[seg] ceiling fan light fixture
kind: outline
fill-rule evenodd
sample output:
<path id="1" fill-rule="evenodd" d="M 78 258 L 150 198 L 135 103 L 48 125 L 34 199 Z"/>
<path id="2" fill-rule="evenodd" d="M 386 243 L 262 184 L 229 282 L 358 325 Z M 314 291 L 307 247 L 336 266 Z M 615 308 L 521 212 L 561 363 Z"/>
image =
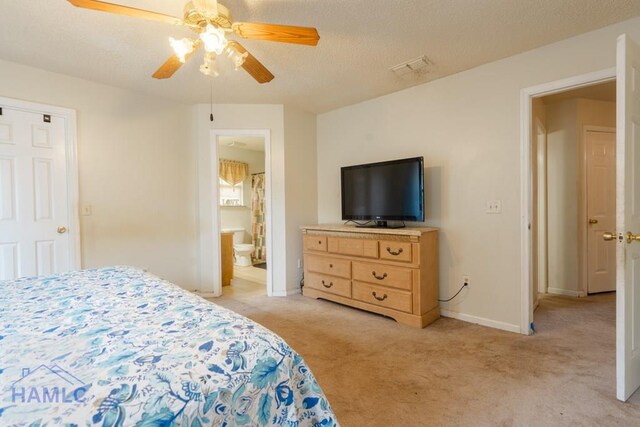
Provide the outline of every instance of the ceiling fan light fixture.
<path id="1" fill-rule="evenodd" d="M 152 74 L 153 78 L 162 80 L 172 77 L 193 54 L 204 45 L 205 59 L 199 71 L 210 76 L 217 76 L 215 58 L 225 52 L 237 69 L 241 67 L 259 83 L 263 84 L 272 81 L 274 76 L 264 65 L 236 40 L 226 40 L 226 33 L 233 33 L 237 36 L 248 39 L 313 46 L 317 45 L 320 38 L 317 28 L 248 22 L 234 22 L 229 9 L 215 0 L 187 0 L 184 9 L 183 18 L 168 15 L 152 11 L 122 5 L 102 0 L 66 0 L 71 4 L 80 8 L 151 20 L 185 27 L 196 33 L 198 37 L 179 39 L 168 38 L 174 53 Z"/>
<path id="2" fill-rule="evenodd" d="M 231 60 L 234 66 L 237 71 L 245 62 L 248 56 L 248 52 L 241 53 L 231 46 L 227 46 L 226 51 L 227 55 Z"/>
<path id="3" fill-rule="evenodd" d="M 175 39 L 169 36 L 169 41 L 172 48 L 175 54 L 178 58 L 181 63 L 185 63 L 186 57 L 188 55 L 194 51 L 195 47 L 194 41 L 190 39 L 186 38 L 180 39 Z"/>
<path id="4" fill-rule="evenodd" d="M 196 9 L 205 16 L 211 20 L 219 15 L 217 1 L 215 0 L 193 0 L 191 6 L 188 2 L 186 6 L 188 10 L 189 9 L 194 8 Z"/>
<path id="5" fill-rule="evenodd" d="M 213 53 L 206 52 L 204 56 L 204 63 L 200 67 L 200 72 L 208 76 L 212 77 L 216 77 L 219 75 L 216 64 L 216 60 L 217 54 Z"/>
<path id="6" fill-rule="evenodd" d="M 220 28 L 218 28 L 208 23 L 205 29 L 200 35 L 200 38 L 204 44 L 205 50 L 209 53 L 214 53 L 219 56 L 224 50 L 227 45 L 227 41 L 225 37 L 225 32 Z"/>

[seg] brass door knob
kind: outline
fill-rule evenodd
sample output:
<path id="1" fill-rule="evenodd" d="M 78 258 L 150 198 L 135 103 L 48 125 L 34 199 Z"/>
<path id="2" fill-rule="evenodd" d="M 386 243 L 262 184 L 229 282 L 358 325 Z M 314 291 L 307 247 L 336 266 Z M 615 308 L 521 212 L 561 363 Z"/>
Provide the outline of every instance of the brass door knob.
<path id="1" fill-rule="evenodd" d="M 631 232 L 627 232 L 627 243 L 631 243 L 634 241 L 640 241 L 640 234 L 636 235 L 635 235 Z"/>
<path id="2" fill-rule="evenodd" d="M 67 229 L 65 226 L 59 226 L 57 229 L 57 233 L 62 234 L 66 233 Z"/>
<path id="3" fill-rule="evenodd" d="M 602 236 L 605 241 L 609 241 L 617 239 L 616 238 L 616 233 L 608 232 L 604 232 Z"/>
<path id="4" fill-rule="evenodd" d="M 598 220 L 596 219 L 589 219 L 589 224 L 597 224 L 598 222 Z"/>

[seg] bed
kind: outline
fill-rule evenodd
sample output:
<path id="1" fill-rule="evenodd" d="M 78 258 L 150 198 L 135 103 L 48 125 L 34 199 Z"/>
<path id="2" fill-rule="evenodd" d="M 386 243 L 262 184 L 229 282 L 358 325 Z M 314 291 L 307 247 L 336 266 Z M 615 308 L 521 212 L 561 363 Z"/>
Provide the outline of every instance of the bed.
<path id="1" fill-rule="evenodd" d="M 64 425 L 139 426 L 180 425 L 192 427 L 258 425 L 311 426 L 334 426 L 338 424 L 326 398 L 304 360 L 279 337 L 259 324 L 183 290 L 177 286 L 142 271 L 127 266 L 72 272 L 48 277 L 19 279 L 0 283 L 0 425 Z"/>

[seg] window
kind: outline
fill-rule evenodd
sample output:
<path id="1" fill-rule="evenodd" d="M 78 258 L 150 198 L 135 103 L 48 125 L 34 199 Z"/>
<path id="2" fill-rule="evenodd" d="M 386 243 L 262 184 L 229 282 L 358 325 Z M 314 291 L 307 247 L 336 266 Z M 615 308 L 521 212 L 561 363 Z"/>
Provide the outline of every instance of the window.
<path id="1" fill-rule="evenodd" d="M 222 179 L 219 179 L 219 186 L 220 206 L 244 206 L 243 193 L 244 182 L 241 182 L 233 186 Z"/>

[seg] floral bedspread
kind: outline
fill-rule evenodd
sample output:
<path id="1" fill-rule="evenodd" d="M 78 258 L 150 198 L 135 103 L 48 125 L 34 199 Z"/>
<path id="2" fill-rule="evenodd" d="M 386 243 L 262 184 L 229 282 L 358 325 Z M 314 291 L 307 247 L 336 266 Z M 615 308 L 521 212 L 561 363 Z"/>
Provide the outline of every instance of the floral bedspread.
<path id="1" fill-rule="evenodd" d="M 202 299 L 154 276 L 130 267 L 115 267 L 73 272 L 47 277 L 0 282 L 0 425 L 190 426 L 250 426 L 273 425 L 296 426 L 335 426 L 337 422 L 326 398 L 302 358 L 274 333 L 250 320 Z"/>

